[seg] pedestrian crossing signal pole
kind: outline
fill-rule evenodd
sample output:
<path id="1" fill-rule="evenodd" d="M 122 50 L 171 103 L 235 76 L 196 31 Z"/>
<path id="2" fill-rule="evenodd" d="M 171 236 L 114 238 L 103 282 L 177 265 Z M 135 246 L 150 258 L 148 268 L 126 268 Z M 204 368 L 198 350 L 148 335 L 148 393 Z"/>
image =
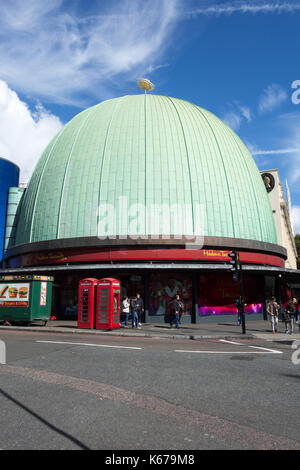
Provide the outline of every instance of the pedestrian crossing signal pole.
<path id="1" fill-rule="evenodd" d="M 245 334 L 246 332 L 245 314 L 244 307 L 244 292 L 243 277 L 242 264 L 239 258 L 239 256 L 236 250 L 233 250 L 232 252 L 227 255 L 232 259 L 228 262 L 232 265 L 230 269 L 233 273 L 233 277 L 234 281 L 238 282 L 239 280 L 240 286 L 240 295 L 241 303 L 240 307 L 241 311 L 242 329 L 242 333 Z"/>
<path id="2" fill-rule="evenodd" d="M 242 321 L 242 333 L 245 334 L 246 334 L 246 328 L 245 315 L 244 304 L 245 306 L 244 299 L 244 292 L 243 277 L 242 264 L 239 259 L 239 271 L 240 289 L 242 305 L 241 315 Z"/>

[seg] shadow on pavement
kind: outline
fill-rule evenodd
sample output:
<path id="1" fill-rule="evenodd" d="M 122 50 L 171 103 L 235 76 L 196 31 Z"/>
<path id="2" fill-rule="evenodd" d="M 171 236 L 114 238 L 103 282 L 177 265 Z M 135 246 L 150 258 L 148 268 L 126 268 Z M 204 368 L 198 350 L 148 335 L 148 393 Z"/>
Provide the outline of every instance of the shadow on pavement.
<path id="1" fill-rule="evenodd" d="M 0 393 L 6 398 L 11 401 L 18 406 L 37 419 L 45 425 L 51 429 L 65 438 L 71 441 L 75 444 L 81 449 L 86 450 L 91 450 L 87 446 L 72 436 L 60 429 L 50 423 L 42 417 L 27 407 L 4 391 L 4 390 L 0 389 Z"/>

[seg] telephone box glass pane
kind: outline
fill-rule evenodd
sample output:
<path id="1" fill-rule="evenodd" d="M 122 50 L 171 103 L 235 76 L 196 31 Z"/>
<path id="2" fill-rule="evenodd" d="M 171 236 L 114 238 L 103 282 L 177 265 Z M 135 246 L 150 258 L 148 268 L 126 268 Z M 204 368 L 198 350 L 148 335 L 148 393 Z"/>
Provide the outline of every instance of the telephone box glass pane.
<path id="1" fill-rule="evenodd" d="M 89 289 L 83 288 L 81 294 L 81 301 L 80 310 L 81 318 L 81 322 L 85 323 L 88 322 L 89 318 L 89 313 L 88 309 L 89 305 Z"/>
<path id="2" fill-rule="evenodd" d="M 114 288 L 113 295 L 114 293 L 113 302 L 113 322 L 114 324 L 119 322 L 119 304 L 118 300 L 119 290 L 115 290 Z"/>
<path id="3" fill-rule="evenodd" d="M 98 323 L 103 324 L 108 323 L 109 315 L 109 289 L 107 288 L 100 287 L 99 290 L 99 295 L 98 316 Z"/>

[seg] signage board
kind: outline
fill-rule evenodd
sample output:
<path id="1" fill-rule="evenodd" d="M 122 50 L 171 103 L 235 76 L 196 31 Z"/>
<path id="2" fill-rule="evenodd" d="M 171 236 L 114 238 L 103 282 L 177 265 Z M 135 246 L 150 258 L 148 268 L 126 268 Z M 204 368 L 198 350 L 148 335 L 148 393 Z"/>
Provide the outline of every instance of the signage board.
<path id="1" fill-rule="evenodd" d="M 47 282 L 41 282 L 40 299 L 40 304 L 41 306 L 45 306 L 46 305 L 47 293 Z"/>
<path id="2" fill-rule="evenodd" d="M 29 307 L 29 303 L 30 283 L 18 283 L 8 282 L 6 283 L 0 283 L 0 307 Z"/>

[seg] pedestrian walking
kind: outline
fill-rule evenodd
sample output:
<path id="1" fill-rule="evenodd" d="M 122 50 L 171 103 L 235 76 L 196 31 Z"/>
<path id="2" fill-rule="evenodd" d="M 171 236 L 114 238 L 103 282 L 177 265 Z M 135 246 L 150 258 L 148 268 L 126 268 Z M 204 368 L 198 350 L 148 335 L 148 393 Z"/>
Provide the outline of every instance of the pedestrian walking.
<path id="1" fill-rule="evenodd" d="M 179 302 L 179 324 L 181 324 L 181 318 L 184 313 L 184 304 L 182 300 L 180 298 L 178 294 Z"/>
<path id="2" fill-rule="evenodd" d="M 236 301 L 236 305 L 238 312 L 238 316 L 237 325 L 240 326 L 242 322 L 242 315 L 244 312 L 244 304 L 242 300 L 242 299 L 241 295 Z"/>
<path id="3" fill-rule="evenodd" d="M 140 325 L 139 327 L 138 316 L 138 308 L 137 297 L 135 297 L 131 299 L 130 304 L 130 308 L 132 316 L 132 328 L 136 327 L 137 329 L 141 329 Z"/>
<path id="4" fill-rule="evenodd" d="M 143 325 L 142 324 L 142 315 L 144 311 L 144 304 L 142 299 L 139 293 L 136 294 L 137 302 L 136 300 L 137 304 L 138 310 L 137 308 L 138 320 L 139 326 Z"/>
<path id="5" fill-rule="evenodd" d="M 129 300 L 127 296 L 125 296 L 122 302 L 122 313 L 125 314 L 125 328 L 128 328 L 128 322 L 130 310 L 130 304 Z"/>
<path id="6" fill-rule="evenodd" d="M 294 302 L 291 298 L 288 302 L 286 307 L 284 311 L 284 317 L 283 319 L 285 323 L 285 333 L 288 334 L 293 334 L 294 322 L 294 318 L 296 311 L 295 307 Z"/>
<path id="7" fill-rule="evenodd" d="M 177 294 L 175 298 L 172 302 L 171 307 L 170 324 L 170 328 L 172 327 L 174 322 L 175 322 L 176 329 L 177 328 L 179 328 L 179 324 L 180 320 L 183 310 L 183 303 L 180 299 L 180 296 L 178 295 Z"/>
<path id="8" fill-rule="evenodd" d="M 295 319 L 295 323 L 298 324 L 299 324 L 299 330 L 300 328 L 300 301 L 295 298 L 293 298 L 293 301 L 295 309 L 295 316 L 294 314 Z"/>
<path id="9" fill-rule="evenodd" d="M 270 317 L 271 323 L 272 333 L 277 333 L 278 329 L 278 319 L 279 305 L 276 301 L 276 297 L 272 297 L 270 302 L 268 303 L 267 307 L 267 311 Z"/>

